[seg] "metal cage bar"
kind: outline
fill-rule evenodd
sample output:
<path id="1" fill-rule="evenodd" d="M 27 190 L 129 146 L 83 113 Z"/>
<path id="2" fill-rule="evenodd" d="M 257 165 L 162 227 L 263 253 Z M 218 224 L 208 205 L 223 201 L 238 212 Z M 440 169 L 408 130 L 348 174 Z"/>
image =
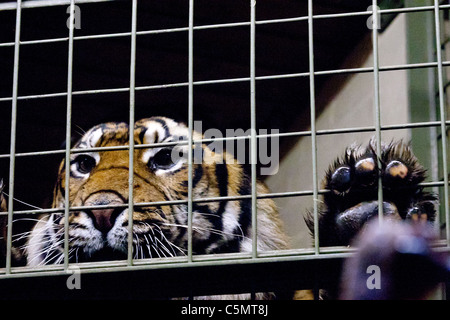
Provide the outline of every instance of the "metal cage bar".
<path id="1" fill-rule="evenodd" d="M 136 61 L 136 41 L 137 19 L 137 0 L 133 0 L 132 3 L 131 48 L 130 57 L 130 86 L 129 109 L 129 161 L 128 184 L 128 238 L 127 259 L 127 263 L 129 266 L 133 265 L 133 223 L 132 214 L 134 210 L 134 152 L 135 148 L 134 137 L 135 109 L 135 83 Z"/>
<path id="2" fill-rule="evenodd" d="M 314 66 L 314 51 L 313 28 L 313 0 L 308 0 L 308 27 L 309 71 L 310 101 L 310 115 L 311 137 L 312 168 L 313 180 L 313 205 L 314 227 L 314 250 L 316 255 L 320 254 L 319 241 L 319 219 L 318 204 L 319 200 L 318 195 L 318 191 L 317 158 L 317 145 L 316 116 L 315 89 Z"/>
<path id="3" fill-rule="evenodd" d="M 450 232 L 449 187 L 449 180 L 447 164 L 448 164 L 447 157 L 447 139 L 446 116 L 446 111 L 444 99 L 444 82 L 441 42 L 440 17 L 439 4 L 439 0 L 434 0 L 435 33 L 436 41 L 436 48 L 438 79 L 439 103 L 439 108 L 441 125 L 442 159 L 443 165 L 444 197 L 443 201 L 446 224 L 446 233 L 447 243 L 450 247 Z"/>
<path id="4" fill-rule="evenodd" d="M 374 93 L 374 110 L 376 146 L 376 151 L 378 155 L 381 155 L 381 149 L 382 151 L 381 142 L 381 123 L 380 94 L 379 71 L 379 51 L 378 40 L 379 18 L 378 1 L 374 0 L 372 2 L 372 13 L 373 11 L 372 20 L 372 42 L 373 48 L 372 52 L 373 56 L 373 71 Z M 380 174 L 378 177 L 378 218 L 380 223 L 382 223 L 384 214 L 383 209 L 383 184 L 382 177 Z M 382 166 L 380 157 L 377 157 L 377 167 L 381 168 Z"/>
<path id="5" fill-rule="evenodd" d="M 9 183 L 8 212 L 8 220 L 6 262 L 6 274 L 11 274 L 12 236 L 12 227 L 14 211 L 14 188 L 15 166 L 16 133 L 18 93 L 19 62 L 20 37 L 21 25 L 22 0 L 17 0 L 16 21 L 15 39 L 14 50 L 14 60 L 13 83 L 11 114 L 10 150 Z"/>
<path id="6" fill-rule="evenodd" d="M 64 269 L 67 270 L 69 263 L 69 231 L 70 197 L 70 183 L 69 185 L 70 175 L 71 152 L 70 148 L 71 144 L 71 128 L 72 106 L 72 88 L 73 66 L 73 47 L 74 25 L 74 20 L 75 2 L 72 0 L 70 4 L 69 29 L 68 58 L 67 85 L 66 119 L 66 138 L 65 161 L 65 183 L 64 219 Z"/>
<path id="7" fill-rule="evenodd" d="M 257 184 L 256 173 L 257 151 L 256 126 L 256 68 L 255 63 L 256 49 L 255 45 L 256 41 L 256 0 L 250 0 L 250 17 L 251 21 L 250 28 L 250 122 L 251 134 L 250 139 L 251 171 L 251 195 L 252 219 L 251 217 L 252 225 L 252 257 L 256 259 L 258 255 L 257 242 L 258 223 L 257 216 Z"/>
<path id="8" fill-rule="evenodd" d="M 189 0 L 189 21 L 188 44 L 188 58 L 189 62 L 188 71 L 188 131 L 189 129 L 188 138 L 188 198 L 187 202 L 188 218 L 188 261 L 193 262 L 193 213 L 192 215 L 193 207 L 193 157 L 192 153 L 193 147 L 193 121 L 194 89 L 194 71 L 193 67 L 194 51 L 194 0 Z"/>

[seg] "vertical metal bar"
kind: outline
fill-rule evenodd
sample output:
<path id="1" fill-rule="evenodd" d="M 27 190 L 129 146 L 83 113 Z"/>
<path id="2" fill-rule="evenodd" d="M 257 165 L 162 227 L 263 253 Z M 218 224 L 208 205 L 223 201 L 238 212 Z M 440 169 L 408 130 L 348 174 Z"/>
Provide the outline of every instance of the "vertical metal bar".
<path id="1" fill-rule="evenodd" d="M 376 145 L 377 161 L 377 166 L 380 171 L 382 166 L 381 159 L 381 128 L 381 118 L 379 84 L 379 50 L 378 43 L 379 15 L 377 3 L 377 0 L 373 0 L 372 7 L 373 13 L 372 17 L 373 21 L 372 29 L 373 55 L 373 65 L 374 69 L 373 73 L 374 81 L 374 108 L 375 130 Z M 380 224 L 383 220 L 383 191 L 382 178 L 379 174 L 378 181 L 378 217 Z"/>
<path id="2" fill-rule="evenodd" d="M 70 158 L 71 136 L 71 126 L 72 104 L 72 86 L 73 64 L 73 45 L 74 23 L 75 0 L 71 0 L 70 6 L 69 29 L 68 56 L 67 92 L 66 115 L 66 138 L 65 161 L 65 192 L 64 215 L 64 268 L 67 270 L 69 262 L 68 251 L 69 253 L 69 235 L 70 193 Z"/>
<path id="3" fill-rule="evenodd" d="M 432 181 L 439 181 L 439 164 L 438 127 L 430 127 L 428 138 L 430 142 L 430 146 L 429 175 Z M 437 121 L 438 118 L 436 109 L 437 101 L 436 93 L 437 81 L 434 68 L 428 68 L 425 70 L 421 70 L 421 72 L 426 72 L 427 78 L 427 90 L 428 94 L 427 98 L 429 106 L 428 109 L 428 117 L 429 121 Z M 435 39 L 429 36 L 434 33 L 434 19 L 431 19 L 432 12 L 426 12 L 426 25 L 420 24 L 420 28 L 424 28 L 426 36 L 426 61 L 433 61 L 435 58 Z M 439 230 L 441 223 L 441 218 L 439 212 L 435 218 L 434 225 L 437 231 Z M 435 194 L 439 194 L 439 187 L 433 187 L 432 190 Z M 427 0 L 425 5 L 431 5 L 431 2 Z M 420 104 L 420 108 L 422 108 L 424 104 Z M 420 144 L 420 139 L 419 142 L 415 144 Z M 426 165 L 423 162 L 422 165 Z"/>
<path id="4" fill-rule="evenodd" d="M 20 35 L 21 25 L 21 12 L 22 0 L 17 0 L 16 19 L 16 23 L 14 51 L 13 89 L 12 96 L 11 125 L 10 148 L 9 186 L 8 207 L 7 241 L 6 274 L 11 273 L 12 235 L 13 211 L 14 199 L 14 183 L 15 161 L 16 132 L 17 110 L 18 84 L 19 62 Z"/>
<path id="5" fill-rule="evenodd" d="M 314 68 L 314 52 L 313 29 L 313 0 L 308 0 L 308 36 L 309 58 L 309 64 L 310 106 L 311 138 L 312 158 L 313 180 L 313 204 L 314 226 L 314 248 L 315 254 L 320 254 L 319 241 L 319 232 L 318 209 L 318 202 L 319 204 L 318 194 L 317 161 L 317 150 L 316 127 L 315 87 Z"/>
<path id="6" fill-rule="evenodd" d="M 137 14 L 137 0 L 132 0 L 132 20 L 131 43 L 130 66 L 130 80 L 129 113 L 129 164 L 128 187 L 128 237 L 127 241 L 128 245 L 127 254 L 128 252 L 127 262 L 130 267 L 133 263 L 133 223 L 134 201 L 134 134 L 135 112 L 135 80 L 136 58 L 136 48 Z"/>
<path id="7" fill-rule="evenodd" d="M 256 34 L 255 30 L 256 22 L 256 0 L 250 0 L 251 13 L 250 36 L 250 106 L 251 112 L 250 116 L 251 122 L 250 152 L 251 160 L 251 189 L 252 211 L 252 257 L 256 258 L 258 254 L 257 245 L 257 235 L 258 231 L 257 224 L 257 185 L 256 174 L 257 152 L 256 125 L 256 84 L 255 79 L 256 75 L 255 66 L 255 50 Z"/>
<path id="8" fill-rule="evenodd" d="M 192 263 L 193 255 L 193 247 L 192 224 L 192 219 L 193 215 L 192 210 L 193 202 L 192 204 L 193 194 L 193 156 L 192 152 L 193 146 L 193 85 L 194 81 L 193 72 L 193 48 L 194 46 L 193 41 L 194 19 L 194 0 L 189 0 L 189 18 L 188 41 L 188 128 L 189 132 L 188 137 L 188 200 L 187 204 L 188 214 L 188 261 Z"/>
<path id="9" fill-rule="evenodd" d="M 439 103 L 441 127 L 442 156 L 443 166 L 444 194 L 444 198 L 442 202 L 444 203 L 444 208 L 446 223 L 446 235 L 447 245 L 450 246 L 450 228 L 449 197 L 449 181 L 447 163 L 447 145 L 446 120 L 446 112 L 444 100 L 443 65 L 442 59 L 441 42 L 440 17 L 439 8 L 439 1 L 435 0 L 434 3 L 435 27 L 436 47 L 438 74 Z"/>

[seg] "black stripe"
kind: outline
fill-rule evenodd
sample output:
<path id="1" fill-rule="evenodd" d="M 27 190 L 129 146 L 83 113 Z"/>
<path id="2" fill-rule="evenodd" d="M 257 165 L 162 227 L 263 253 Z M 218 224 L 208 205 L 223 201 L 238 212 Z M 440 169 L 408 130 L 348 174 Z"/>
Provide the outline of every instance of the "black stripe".
<path id="1" fill-rule="evenodd" d="M 144 142 L 144 137 L 147 130 L 147 128 L 145 127 L 139 127 L 139 128 L 141 131 L 139 135 L 140 143 L 143 144 Z"/>
<path id="2" fill-rule="evenodd" d="M 226 164 L 216 164 L 215 169 L 219 191 L 219 193 L 220 197 L 224 197 L 228 196 L 228 169 Z M 226 201 L 221 201 L 219 205 L 219 207 L 216 213 L 218 216 L 222 216 L 223 213 L 228 202 Z M 222 230 L 222 220 L 220 220 L 220 229 L 218 230 Z"/>
<path id="3" fill-rule="evenodd" d="M 228 195 L 228 169 L 226 164 L 216 164 L 215 169 L 219 191 L 220 197 L 224 197 Z M 220 202 L 223 203 L 225 202 Z"/>
<path id="4" fill-rule="evenodd" d="M 251 221 L 252 209 L 251 199 L 246 199 L 241 201 L 240 200 L 241 213 L 240 211 L 239 221 L 238 221 L 246 237 L 248 229 L 251 225 Z M 249 176 L 245 174 L 243 177 L 238 193 L 241 195 L 251 195 L 251 181 Z"/>
<path id="5" fill-rule="evenodd" d="M 201 165 L 197 165 L 194 171 L 193 183 L 193 187 L 195 187 L 201 179 L 203 176 L 203 166 Z"/>
<path id="6" fill-rule="evenodd" d="M 226 164 L 216 164 L 215 169 L 218 190 L 221 197 L 226 197 L 228 194 L 228 169 Z M 221 201 L 218 208 L 216 212 L 212 215 L 205 216 L 209 221 L 212 225 L 212 228 L 218 231 L 223 231 L 223 223 L 222 216 L 225 210 L 225 208 L 228 202 L 226 201 Z M 219 234 L 215 233 L 211 233 L 210 237 L 206 240 L 197 242 L 194 249 L 197 254 L 202 254 L 206 253 L 206 249 L 213 243 L 218 243 L 223 237 Z M 193 203 L 193 211 L 201 213 L 212 213 L 211 208 L 208 204 L 204 205 L 195 203 Z M 214 249 L 214 252 L 231 252 L 229 244 L 225 243 L 218 248 Z M 232 246 L 233 248 L 236 246 Z"/>
<path id="7" fill-rule="evenodd" d="M 159 118 L 153 118 L 152 120 L 161 124 L 165 131 L 165 136 L 161 141 L 170 136 L 169 128 L 168 127 L 166 123 L 163 119 Z"/>
<path id="8" fill-rule="evenodd" d="M 216 164 L 215 170 L 216 174 L 220 197 L 224 197 L 228 196 L 228 169 L 226 164 Z M 226 201 L 222 201 L 219 203 L 219 207 L 216 213 L 217 216 L 219 216 L 217 224 L 214 226 L 219 230 L 223 230 L 223 225 L 222 216 L 225 210 L 225 208 L 228 202 Z"/>

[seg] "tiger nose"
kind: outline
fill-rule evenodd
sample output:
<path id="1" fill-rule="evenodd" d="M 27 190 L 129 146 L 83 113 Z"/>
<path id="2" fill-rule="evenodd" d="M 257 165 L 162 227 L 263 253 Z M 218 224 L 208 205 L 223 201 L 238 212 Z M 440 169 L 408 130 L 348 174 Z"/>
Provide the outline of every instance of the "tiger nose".
<path id="1" fill-rule="evenodd" d="M 120 210 L 113 208 L 110 208 L 106 209 L 100 209 L 90 210 L 87 215 L 90 215 L 94 222 L 95 227 L 104 234 L 108 233 L 112 228 L 114 225 L 116 219 L 120 212 Z"/>

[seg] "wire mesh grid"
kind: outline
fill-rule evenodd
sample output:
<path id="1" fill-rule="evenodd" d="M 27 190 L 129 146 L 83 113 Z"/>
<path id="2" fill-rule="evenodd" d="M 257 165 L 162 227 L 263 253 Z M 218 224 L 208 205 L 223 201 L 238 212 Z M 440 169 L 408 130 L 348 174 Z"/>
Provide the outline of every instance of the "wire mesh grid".
<path id="1" fill-rule="evenodd" d="M 207 25 L 194 25 L 194 0 L 189 0 L 189 22 L 187 27 L 137 31 L 138 0 L 132 0 L 131 32 L 74 36 L 74 17 L 76 4 L 104 2 L 100 0 L 88 1 L 20 1 L 0 4 L 0 11 L 16 10 L 15 42 L 0 43 L 0 47 L 14 47 L 14 60 L 12 96 L 0 97 L 0 102 L 11 103 L 10 154 L 1 154 L 0 158 L 9 159 L 9 184 L 8 213 L 0 213 L 7 218 L 10 227 L 16 214 L 35 215 L 45 213 L 61 212 L 61 209 L 50 209 L 14 210 L 15 162 L 17 158 L 47 155 L 65 156 L 65 218 L 64 257 L 62 265 L 50 265 L 32 268 L 26 267 L 13 267 L 11 263 L 12 228 L 8 228 L 6 266 L 0 270 L 0 278 L 14 278 L 66 274 L 69 267 L 69 215 L 71 211 L 81 210 L 85 207 L 71 207 L 69 201 L 70 155 L 87 151 L 83 149 L 70 149 L 70 143 L 63 149 L 16 153 L 17 106 L 19 101 L 49 98 L 66 97 L 66 141 L 72 141 L 72 97 L 79 96 L 124 92 L 129 94 L 129 123 L 135 123 L 135 92 L 182 87 L 188 89 L 188 125 L 190 136 L 186 143 L 191 150 L 194 143 L 217 141 L 218 139 L 193 140 L 195 89 L 205 85 L 227 83 L 250 83 L 249 97 L 250 103 L 251 135 L 238 138 L 222 138 L 222 140 L 233 139 L 242 139 L 250 141 L 251 167 L 251 195 L 197 199 L 193 197 L 193 186 L 192 153 L 188 153 L 188 198 L 183 200 L 143 203 L 133 203 L 133 157 L 135 149 L 177 145 L 181 142 L 158 144 L 135 145 L 133 139 L 129 139 L 129 146 L 94 148 L 90 151 L 129 150 L 129 203 L 121 206 L 132 212 L 134 207 L 154 205 L 186 204 L 188 208 L 188 252 L 186 256 L 154 259 L 134 259 L 132 249 L 132 218 L 128 226 L 128 258 L 124 261 L 80 263 L 80 268 L 87 273 L 111 271 L 156 269 L 222 265 L 311 260 L 350 256 L 353 250 L 348 248 L 319 248 L 318 205 L 320 196 L 329 191 L 320 189 L 320 175 L 317 168 L 317 137 L 351 133 L 369 132 L 375 134 L 377 151 L 380 155 L 382 131 L 435 127 L 441 134 L 442 180 L 421 183 L 425 188 L 436 187 L 443 189 L 440 206 L 445 220 L 445 239 L 439 243 L 438 250 L 448 250 L 450 246 L 449 182 L 448 166 L 448 127 L 450 123 L 446 116 L 445 67 L 450 67 L 450 63 L 440 50 L 436 50 L 436 61 L 380 66 L 378 40 L 379 34 L 378 17 L 382 15 L 417 12 L 434 12 L 435 44 L 438 49 L 445 45 L 439 14 L 450 9 L 450 4 L 442 4 L 435 0 L 433 5 L 379 10 L 377 0 L 373 1 L 372 11 L 350 12 L 316 15 L 313 10 L 313 0 L 308 0 L 308 15 L 290 18 L 263 20 L 256 20 L 257 5 L 254 0 L 249 1 L 250 21 Z M 252 251 L 248 253 L 201 255 L 193 255 L 192 240 L 192 207 L 194 203 L 238 200 L 251 199 L 252 215 Z M 439 120 L 391 125 L 382 125 L 380 103 L 380 72 L 430 68 L 437 70 Z M 371 126 L 329 129 L 316 129 L 316 95 L 315 84 L 317 76 L 371 74 L 373 78 L 374 100 L 373 111 L 375 122 Z M 315 243 L 313 248 L 263 252 L 257 250 L 257 200 L 267 198 L 313 196 L 314 231 Z M 272 137 L 311 137 L 311 157 L 313 189 L 303 190 L 258 194 L 256 187 L 257 140 Z M 318 20 L 343 19 L 354 16 L 362 16 L 373 19 L 372 38 L 373 66 L 315 71 L 314 44 L 314 25 Z M 256 134 L 256 85 L 258 81 L 291 78 L 309 78 L 310 100 L 310 130 L 272 134 Z M 72 87 L 73 63 L 73 50 L 79 41 L 107 38 L 130 38 L 130 83 L 125 87 L 74 91 Z M 196 30 L 227 29 L 238 27 L 250 27 L 250 55 L 249 59 L 250 73 L 248 77 L 207 80 L 194 80 L 194 62 L 195 53 L 194 42 Z M 308 24 L 309 71 L 303 72 L 257 76 L 255 69 L 256 45 L 256 29 L 260 26 L 302 21 Z M 135 84 L 136 62 L 136 41 L 139 36 L 188 32 L 188 78 L 185 82 L 140 86 Z M 37 44 L 59 42 L 68 43 L 67 61 L 67 90 L 62 92 L 26 95 L 18 95 L 20 48 Z M 21 21 L 23 11 L 39 7 L 70 6 L 68 37 L 21 41 Z M 378 190 L 379 218 L 382 219 L 383 197 L 381 176 Z M 109 205 L 97 208 L 121 207 Z"/>

